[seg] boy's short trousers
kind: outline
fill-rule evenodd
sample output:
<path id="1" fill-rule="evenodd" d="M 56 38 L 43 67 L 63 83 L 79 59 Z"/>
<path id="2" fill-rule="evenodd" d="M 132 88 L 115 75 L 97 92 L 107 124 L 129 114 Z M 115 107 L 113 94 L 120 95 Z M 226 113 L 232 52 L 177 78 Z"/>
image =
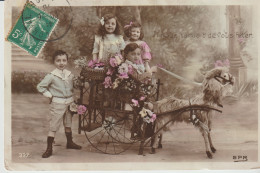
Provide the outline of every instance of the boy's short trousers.
<path id="1" fill-rule="evenodd" d="M 59 130 L 60 125 L 62 122 L 63 120 L 64 127 L 71 127 L 72 121 L 72 115 L 68 110 L 68 106 L 71 104 L 65 104 L 52 102 L 50 105 L 50 118 L 49 116 L 50 129 L 48 130 L 55 132 Z"/>

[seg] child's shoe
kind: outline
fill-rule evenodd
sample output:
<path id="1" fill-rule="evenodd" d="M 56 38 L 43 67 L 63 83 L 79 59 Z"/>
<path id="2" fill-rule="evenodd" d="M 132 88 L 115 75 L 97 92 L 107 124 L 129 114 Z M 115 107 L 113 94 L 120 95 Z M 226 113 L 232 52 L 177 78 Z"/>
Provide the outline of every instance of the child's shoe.
<path id="1" fill-rule="evenodd" d="M 52 144 L 54 140 L 54 137 L 49 137 L 48 135 L 47 142 L 47 148 L 45 152 L 43 153 L 42 158 L 47 158 L 51 156 L 52 154 Z"/>
<path id="2" fill-rule="evenodd" d="M 76 144 L 72 141 L 72 132 L 65 132 L 67 139 L 67 144 L 66 148 L 69 149 L 75 149 L 80 150 L 82 147 Z"/>

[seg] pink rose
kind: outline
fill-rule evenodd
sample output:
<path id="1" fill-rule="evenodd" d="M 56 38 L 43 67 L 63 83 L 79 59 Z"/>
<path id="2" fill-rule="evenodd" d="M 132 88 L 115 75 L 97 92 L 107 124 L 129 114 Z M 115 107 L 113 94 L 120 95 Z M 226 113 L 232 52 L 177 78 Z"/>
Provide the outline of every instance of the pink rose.
<path id="1" fill-rule="evenodd" d="M 110 58 L 110 64 L 112 67 L 116 67 L 117 66 L 117 62 L 115 58 Z"/>
<path id="2" fill-rule="evenodd" d="M 133 74 L 133 69 L 132 65 L 128 65 L 128 72 L 129 74 Z"/>
<path id="3" fill-rule="evenodd" d="M 145 98 L 146 97 L 142 96 L 140 97 L 140 101 L 143 101 Z"/>
<path id="4" fill-rule="evenodd" d="M 98 63 L 96 63 L 95 66 L 98 67 L 104 66 L 104 63 L 102 62 Z"/>
<path id="5" fill-rule="evenodd" d="M 151 118 L 150 121 L 153 122 L 156 120 L 156 114 L 153 113 Z"/>
<path id="6" fill-rule="evenodd" d="M 221 60 L 217 60 L 215 63 L 215 68 L 218 67 L 223 67 L 223 64 Z"/>
<path id="7" fill-rule="evenodd" d="M 88 67 L 93 68 L 94 68 L 96 61 L 92 60 L 90 60 L 88 64 Z"/>
<path id="8" fill-rule="evenodd" d="M 112 75 L 114 71 L 113 69 L 109 68 L 106 74 L 108 75 Z"/>
<path id="9" fill-rule="evenodd" d="M 223 61 L 223 65 L 227 67 L 231 66 L 230 65 L 230 63 L 228 59 L 226 59 Z"/>
<path id="10" fill-rule="evenodd" d="M 82 115 L 86 112 L 87 108 L 83 105 L 79 105 L 77 109 L 77 113 L 80 115 Z"/>
<path id="11" fill-rule="evenodd" d="M 112 87 L 112 83 L 110 75 L 109 77 L 108 75 L 105 79 L 105 81 L 103 83 L 106 89 L 107 88 L 111 88 Z"/>
<path id="12" fill-rule="evenodd" d="M 132 99 L 133 106 L 139 106 L 138 100 Z"/>
<path id="13" fill-rule="evenodd" d="M 119 73 L 119 78 L 124 79 L 130 78 L 129 77 L 127 73 L 121 73 L 120 75 Z"/>

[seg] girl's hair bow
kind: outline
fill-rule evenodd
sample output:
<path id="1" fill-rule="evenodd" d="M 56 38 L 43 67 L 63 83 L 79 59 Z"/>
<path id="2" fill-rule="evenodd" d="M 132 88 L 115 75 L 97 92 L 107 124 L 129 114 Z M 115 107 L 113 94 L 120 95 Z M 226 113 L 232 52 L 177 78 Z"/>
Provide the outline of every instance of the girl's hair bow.
<path id="1" fill-rule="evenodd" d="M 228 59 L 226 59 L 222 61 L 221 60 L 217 60 L 215 63 L 215 67 L 229 67 L 230 65 L 230 63 Z"/>
<path id="2" fill-rule="evenodd" d="M 133 23 L 134 22 L 130 22 L 129 25 L 125 25 L 124 28 L 126 28 L 131 27 L 131 26 Z"/>
<path id="3" fill-rule="evenodd" d="M 103 16 L 100 20 L 101 25 L 103 26 L 105 24 L 104 19 L 104 18 Z"/>

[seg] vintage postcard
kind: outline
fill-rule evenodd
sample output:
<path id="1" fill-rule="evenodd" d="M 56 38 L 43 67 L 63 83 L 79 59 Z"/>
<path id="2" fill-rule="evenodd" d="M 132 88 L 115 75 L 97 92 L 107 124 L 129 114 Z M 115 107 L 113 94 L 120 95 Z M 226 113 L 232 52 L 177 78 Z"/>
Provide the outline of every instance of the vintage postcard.
<path id="1" fill-rule="evenodd" d="M 5 128 L 4 157 L 6 170 L 15 171 L 41 171 L 144 170 L 197 170 L 208 169 L 212 170 L 235 169 L 243 170 L 260 168 L 259 151 L 258 72 L 259 28 L 259 2 L 255 1 L 172 1 L 168 0 L 160 1 L 115 0 L 111 1 L 81 0 L 6 0 L 4 21 L 5 37 L 4 47 L 5 53 Z"/>

